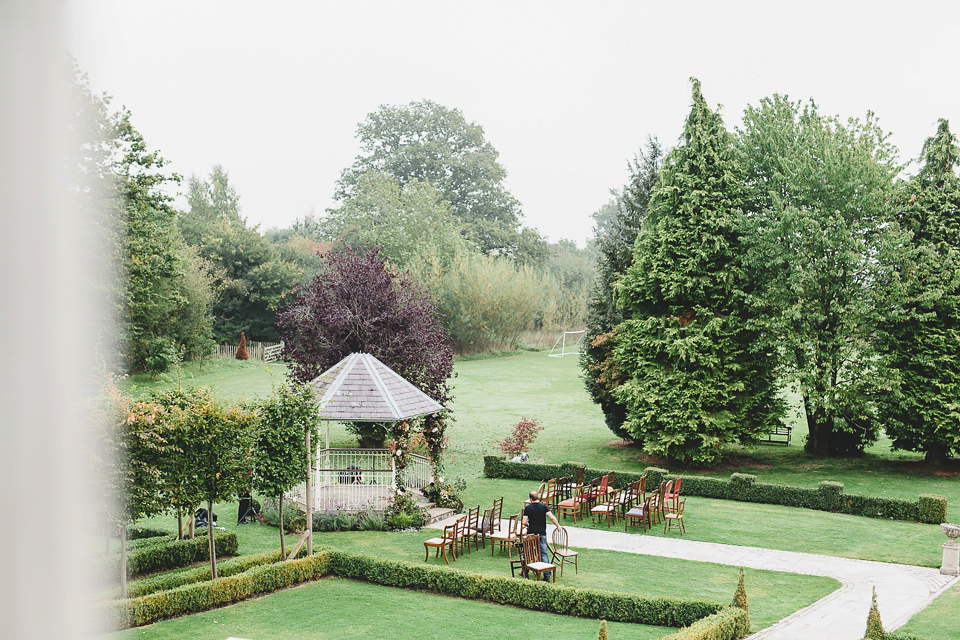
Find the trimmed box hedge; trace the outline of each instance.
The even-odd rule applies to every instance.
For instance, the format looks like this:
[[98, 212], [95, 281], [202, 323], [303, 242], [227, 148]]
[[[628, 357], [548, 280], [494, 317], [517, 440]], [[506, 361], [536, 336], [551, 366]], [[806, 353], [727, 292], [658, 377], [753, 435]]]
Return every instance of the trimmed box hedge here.
[[441, 594], [516, 606], [533, 610], [612, 621], [664, 626], [685, 627], [724, 609], [725, 605], [713, 602], [669, 597], [650, 598], [637, 595], [593, 589], [581, 589], [501, 576], [492, 576], [465, 572], [444, 566], [420, 564], [371, 557], [337, 551], [329, 551], [330, 572], [340, 577], [356, 579], [387, 586], [430, 591]]
[[[154, 543], [152, 538], [148, 542], [127, 550], [127, 575], [131, 577], [159, 571], [181, 568], [197, 562], [209, 559], [208, 539], [206, 535], [192, 539], [178, 540], [174, 537], [161, 539]], [[215, 533], [217, 557], [236, 555], [239, 544], [236, 532], [229, 531]], [[113, 575], [119, 575], [120, 559], [118, 554], [113, 559], [112, 565]]]
[[[729, 480], [684, 474], [682, 490], [685, 495], [805, 508], [854, 515], [938, 524], [946, 521], [947, 499], [939, 494], [923, 494], [915, 501], [893, 498], [882, 498], [843, 493], [843, 483], [827, 481], [820, 482], [816, 488], [805, 488], [787, 485], [757, 482], [757, 475], [734, 473]], [[559, 465], [511, 462], [498, 456], [484, 456], [484, 472], [487, 477], [522, 479], [544, 482], [552, 478], [574, 475], [581, 465], [569, 461]], [[657, 487], [662, 481], [678, 477], [663, 469], [648, 466], [644, 473], [616, 471], [614, 487], [621, 488], [647, 474], [647, 487]], [[586, 469], [584, 478], [593, 478], [609, 471]]]
[[[189, 584], [211, 580], [211, 568], [207, 565], [203, 566], [173, 574], [165, 573], [147, 577], [128, 585], [128, 599], [170, 589]], [[274, 550], [250, 555], [231, 558], [218, 563], [218, 577], [226, 577], [244, 572], [253, 567], [275, 563], [283, 559], [279, 550]], [[307, 548], [303, 547], [298, 554], [298, 558], [305, 557]], [[119, 597], [120, 590], [116, 588], [113, 592], [114, 598]]]
[[322, 553], [306, 558], [253, 567], [239, 574], [187, 585], [139, 597], [113, 601], [102, 606], [100, 618], [106, 626], [106, 630], [122, 629], [146, 625], [167, 618], [204, 611], [321, 577], [328, 573], [328, 554]]
[[728, 606], [718, 612], [703, 618], [673, 634], [662, 636], [659, 640], [738, 640], [746, 636], [749, 632], [749, 617], [747, 611], [735, 606]]
[[581, 589], [512, 578], [469, 573], [448, 567], [382, 559], [325, 549], [313, 556], [293, 561], [254, 566], [244, 572], [123, 600], [113, 601], [103, 606], [101, 618], [110, 630], [141, 626], [163, 619], [208, 610], [330, 574], [392, 587], [430, 591], [439, 594], [486, 601], [565, 615], [632, 623], [690, 628], [694, 634], [710, 633], [714, 635], [679, 635], [674, 640], [736, 640], [743, 625], [727, 606], [716, 602], [664, 597], [654, 598], [595, 589]]

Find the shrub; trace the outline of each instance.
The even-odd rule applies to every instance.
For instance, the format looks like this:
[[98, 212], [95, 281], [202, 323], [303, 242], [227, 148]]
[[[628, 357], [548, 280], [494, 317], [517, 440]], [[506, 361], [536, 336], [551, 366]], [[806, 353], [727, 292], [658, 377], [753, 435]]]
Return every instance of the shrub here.
[[944, 496], [936, 494], [920, 494], [919, 498], [917, 518], [920, 522], [932, 524], [938, 524], [946, 522], [947, 500]]
[[427, 517], [427, 511], [418, 505], [413, 494], [405, 492], [397, 495], [392, 499], [385, 515], [388, 527], [393, 530], [403, 530], [411, 528], [419, 529], [425, 524]]
[[529, 419], [522, 417], [520, 421], [514, 425], [511, 435], [503, 440], [497, 442], [498, 447], [503, 451], [510, 456], [516, 456], [523, 452], [529, 451], [530, 447], [540, 431], [545, 429], [538, 419]]
[[453, 483], [444, 482], [442, 476], [424, 488], [422, 492], [430, 502], [434, 503], [437, 507], [453, 509], [458, 512], [463, 509], [463, 503], [462, 494], [466, 489], [466, 481], [461, 478], [455, 479]]
[[[691, 475], [683, 475], [683, 491], [685, 495], [805, 508], [862, 516], [938, 524], [946, 520], [947, 498], [934, 494], [924, 494], [916, 501], [893, 498], [882, 498], [843, 493], [843, 484], [838, 482], [821, 482], [815, 489], [757, 482], [754, 475], [734, 473], [729, 480]], [[542, 482], [574, 473], [578, 465], [574, 463], [551, 465], [531, 463], [514, 463], [495, 456], [484, 456], [484, 472], [487, 477], [524, 479]], [[659, 486], [659, 482], [676, 477], [663, 469], [649, 467], [645, 470], [648, 488]], [[615, 485], [618, 489], [644, 475], [633, 472], [616, 472]], [[586, 469], [585, 477], [601, 476], [605, 471]]]
[[740, 608], [731, 606], [699, 620], [675, 633], [660, 638], [660, 640], [738, 640], [749, 634], [749, 621], [747, 613]]
[[[284, 532], [291, 533], [304, 530], [305, 526], [305, 513], [296, 504], [286, 499], [283, 504], [283, 508]], [[263, 502], [263, 509], [260, 513], [263, 521], [272, 526], [280, 527], [280, 519], [278, 505], [272, 500], [268, 499]], [[304, 519], [296, 524], [295, 522], [298, 516]]]
[[[163, 538], [147, 539], [127, 552], [127, 574], [131, 577], [153, 572], [184, 567], [194, 563], [209, 559], [208, 541], [206, 536], [193, 539], [178, 540], [171, 536]], [[238, 540], [235, 532], [220, 532], [215, 534], [215, 542], [218, 556], [236, 555], [238, 548]], [[114, 575], [118, 574], [120, 559], [118, 555], [114, 560]], [[160, 540], [156, 543], [145, 544], [154, 540]]]
[[139, 597], [116, 601], [103, 605], [100, 618], [107, 624], [109, 629], [120, 629], [145, 625], [163, 619], [203, 611], [249, 598], [255, 595], [271, 592], [298, 583], [319, 578], [328, 573], [328, 557], [325, 552], [301, 559], [267, 565], [256, 566], [243, 573], [188, 585]]
[[249, 357], [246, 345], [246, 341], [244, 332], [241, 332], [240, 342], [236, 353], [235, 358], [239, 360], [247, 360]]
[[142, 527], [132, 526], [127, 528], [127, 539], [132, 540], [155, 539], [159, 537], [169, 537], [170, 534], [164, 530], [153, 529]]
[[384, 516], [371, 506], [360, 511], [357, 515], [356, 521], [358, 530], [363, 531], [384, 531], [388, 529]]
[[876, 587], [873, 587], [872, 596], [872, 603], [868, 615], [864, 638], [871, 640], [884, 640], [885, 636], [877, 603]]

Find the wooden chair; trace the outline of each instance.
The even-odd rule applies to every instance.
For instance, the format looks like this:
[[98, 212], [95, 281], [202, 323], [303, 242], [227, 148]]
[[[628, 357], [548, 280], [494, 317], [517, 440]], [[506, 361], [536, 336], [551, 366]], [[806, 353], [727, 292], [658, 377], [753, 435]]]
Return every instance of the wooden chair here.
[[523, 554], [524, 560], [523, 567], [526, 577], [531, 572], [536, 573], [538, 582], [543, 573], [552, 571], [554, 583], [556, 580], [556, 573], [557, 567], [553, 564], [548, 562], [542, 561], [539, 535], [535, 534], [529, 534], [523, 537]]
[[554, 507], [556, 506], [557, 485], [557, 479], [552, 477], [546, 484], [544, 492], [540, 496], [540, 500], [549, 506]]
[[614, 490], [604, 495], [603, 502], [594, 506], [591, 510], [591, 521], [602, 516], [606, 518], [606, 522], [609, 529], [611, 520], [615, 520], [617, 511], [620, 506], [620, 500], [623, 492], [619, 490]]
[[685, 498], [681, 500], [676, 499], [674, 509], [664, 514], [664, 533], [677, 526], [682, 536], [685, 531], [683, 519], [683, 514], [685, 503]]
[[668, 492], [665, 498], [666, 502], [675, 501], [679, 497], [681, 490], [683, 478], [678, 476], [673, 482], [672, 491]]
[[581, 486], [576, 486], [573, 491], [573, 497], [562, 501], [558, 505], [558, 512], [561, 517], [565, 519], [568, 513], [573, 516], [574, 524], [576, 524], [577, 518], [586, 503], [585, 492], [585, 487]]
[[508, 551], [508, 557], [512, 557], [512, 548], [520, 538], [520, 526], [522, 514], [517, 515], [511, 515], [506, 529], [500, 529], [491, 536], [491, 555], [493, 556], [495, 547], [498, 542], [501, 550], [506, 547]]
[[660, 483], [659, 488], [651, 492], [651, 511], [652, 522], [657, 525], [660, 522], [663, 511], [663, 507], [667, 490], [667, 481], [665, 481]]
[[485, 548], [485, 542], [487, 537], [492, 537], [496, 532], [498, 528], [495, 523], [495, 507], [492, 507], [484, 511], [479, 523], [478, 533], [479, 533], [483, 547]]
[[432, 538], [424, 541], [426, 555], [425, 562], [429, 560], [429, 548], [435, 548], [437, 557], [442, 551], [445, 562], [449, 564], [447, 557], [447, 547], [449, 547], [454, 560], [457, 560], [456, 549], [458, 534], [458, 528], [460, 520], [458, 519], [455, 523], [445, 526], [442, 537], [438, 538]]
[[477, 550], [479, 548], [479, 530], [480, 526], [479, 522], [480, 504], [475, 507], [471, 507], [468, 511], [467, 515], [463, 517], [465, 521], [461, 526], [459, 534], [461, 550], [466, 549], [467, 552], [471, 552], [470, 547], [470, 540], [472, 539]]
[[518, 559], [510, 559], [511, 575], [512, 577], [516, 577], [516, 571], [519, 570], [521, 574], [521, 577], [526, 577], [524, 549], [522, 542], [522, 536], [514, 542], [514, 544], [518, 551]]
[[632, 521], [639, 520], [644, 532], [648, 527], [652, 528], [652, 513], [654, 509], [652, 505], [654, 494], [650, 494], [644, 500], [642, 504], [636, 505], [627, 511], [624, 515], [624, 520], [625, 532], [630, 525]]
[[[541, 501], [546, 492], [546, 483], [541, 483], [538, 488], [536, 493], [540, 497]], [[531, 504], [531, 500], [528, 497], [524, 502], [524, 506]]]
[[501, 498], [495, 499], [493, 503], [493, 507], [495, 511], [495, 519], [494, 524], [496, 529], [500, 528], [502, 523], [502, 519], [503, 503], [504, 499], [502, 496]]
[[[565, 476], [557, 479], [556, 502], [558, 504], [563, 500], [571, 497], [573, 488], [575, 484], [573, 476]], [[552, 506], [556, 509], [557, 504]]]
[[553, 532], [552, 537], [552, 555], [551, 562], [558, 563], [562, 577], [563, 565], [572, 560], [575, 564], [575, 573], [578, 573], [578, 552], [569, 549], [568, 544], [568, 534], [565, 527], [556, 527]]
[[591, 483], [591, 486], [587, 494], [588, 506], [591, 508], [600, 502], [607, 495], [609, 484], [609, 475], [604, 475]]

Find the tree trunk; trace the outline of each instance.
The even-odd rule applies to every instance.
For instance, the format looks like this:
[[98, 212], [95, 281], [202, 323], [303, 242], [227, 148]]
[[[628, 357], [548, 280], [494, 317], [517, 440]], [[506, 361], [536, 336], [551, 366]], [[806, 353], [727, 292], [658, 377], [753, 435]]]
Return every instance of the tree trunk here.
[[[313, 556], [312, 523], [312, 504], [313, 500], [312, 491], [312, 475], [313, 453], [311, 449], [310, 434], [309, 425], [305, 429], [306, 459], [306, 467], [307, 473], [305, 489], [306, 499], [306, 512], [307, 540], [307, 556]], [[283, 533], [282, 520], [281, 522], [281, 536]]]
[[183, 508], [177, 508], [178, 533], [178, 540], [182, 540], [184, 537]]
[[211, 568], [211, 579], [217, 579], [216, 554], [215, 547], [214, 528], [213, 513], [212, 509], [213, 505], [212, 501], [208, 501], [208, 516], [207, 521], [209, 548], [209, 553]]
[[283, 518], [283, 510], [282, 506], [283, 500], [283, 494], [281, 494], [278, 501], [278, 507], [280, 523], [279, 522], [280, 534], [281, 554], [281, 558], [284, 559], [286, 558], [285, 547], [285, 532]]
[[832, 424], [827, 418], [825, 409], [821, 406], [811, 410], [812, 401], [808, 395], [804, 394], [803, 399], [808, 428], [808, 438], [805, 447], [805, 452], [818, 457], [827, 457], [830, 453], [830, 436], [832, 429]]
[[126, 599], [128, 591], [127, 586], [127, 530], [125, 522], [119, 527], [120, 537], [120, 569], [121, 591], [121, 599]]
[[189, 510], [190, 517], [189, 518], [189, 524], [188, 528], [189, 532], [189, 539], [195, 539], [195, 511], [192, 506]]
[[928, 463], [940, 466], [945, 464], [948, 460], [948, 449], [946, 445], [942, 443], [928, 443], [926, 448], [924, 461]]

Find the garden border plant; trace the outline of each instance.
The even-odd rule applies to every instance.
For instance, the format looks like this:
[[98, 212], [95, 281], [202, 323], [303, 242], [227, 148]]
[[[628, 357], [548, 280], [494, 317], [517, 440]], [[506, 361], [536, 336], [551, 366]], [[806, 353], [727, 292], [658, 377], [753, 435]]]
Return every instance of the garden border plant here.
[[[197, 562], [209, 560], [209, 548], [206, 536], [179, 540], [172, 536], [168, 538], [145, 538], [142, 543], [128, 552], [127, 559], [127, 573], [130, 577], [158, 571], [181, 568]], [[221, 555], [234, 555], [238, 552], [239, 542], [235, 531], [224, 531], [215, 534], [216, 545]], [[115, 555], [110, 570], [119, 574], [120, 557]]]
[[[538, 611], [613, 621], [685, 628], [666, 637], [670, 640], [739, 640], [747, 633], [749, 624], [746, 612], [739, 608], [708, 601], [666, 597], [653, 598], [604, 590], [576, 588], [526, 580], [464, 572], [454, 568], [378, 558], [333, 550], [324, 550], [305, 558], [254, 566], [243, 572], [105, 604], [102, 608], [103, 618], [111, 629], [137, 627], [163, 619], [207, 610], [329, 575], [384, 585], [515, 606]], [[263, 559], [277, 551], [258, 555]]]
[[[910, 521], [932, 524], [946, 522], [947, 498], [937, 494], [921, 494], [916, 501], [893, 498], [883, 498], [843, 493], [843, 484], [839, 482], [823, 481], [814, 489], [788, 485], [757, 482], [756, 475], [734, 473], [729, 480], [691, 475], [683, 475], [683, 491], [685, 495], [796, 507], [868, 517]], [[573, 475], [582, 464], [571, 462], [555, 465], [531, 463], [515, 463], [496, 456], [484, 456], [484, 475], [489, 478], [510, 478], [544, 482], [552, 478]], [[615, 486], [621, 488], [647, 474], [647, 486], [658, 486], [660, 482], [678, 477], [664, 469], [649, 466], [643, 473], [616, 471]], [[586, 469], [585, 478], [598, 476], [610, 471]]]

